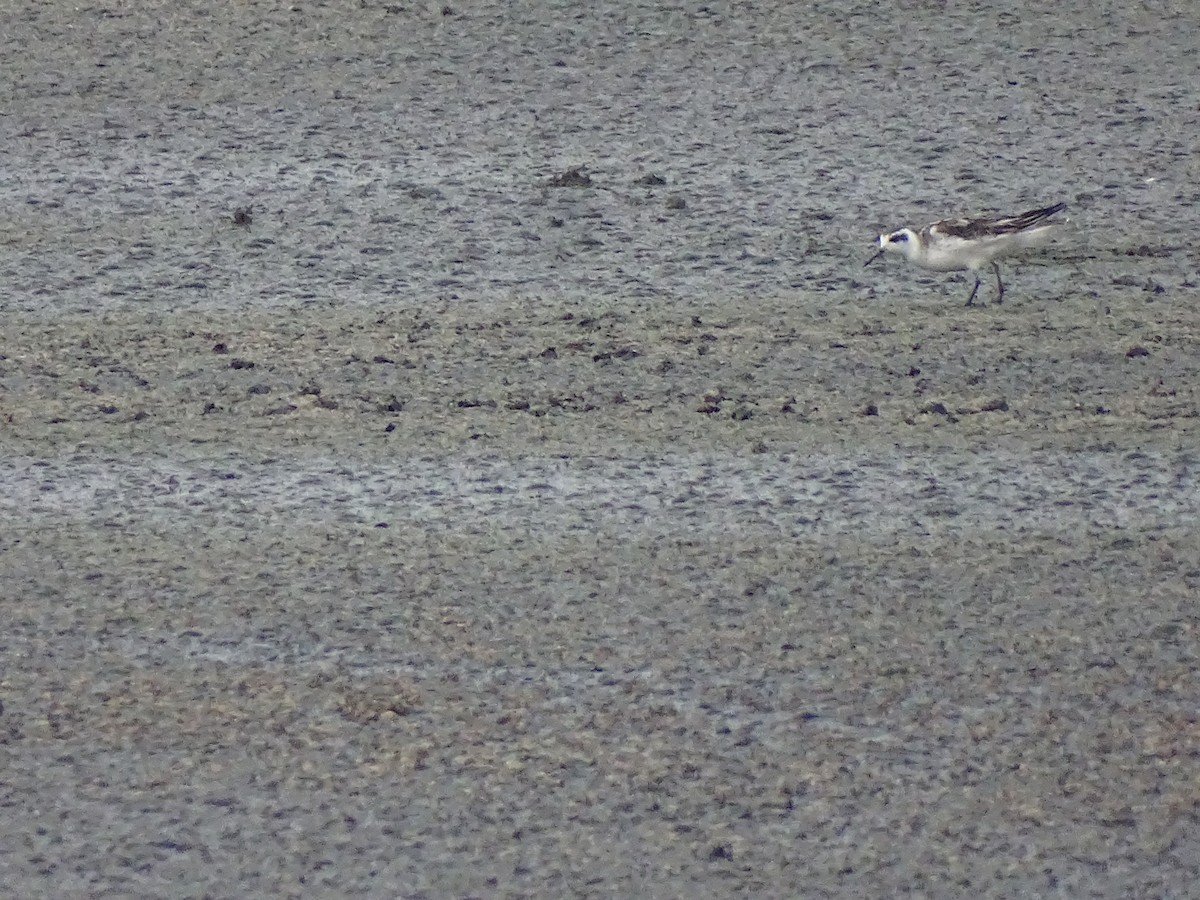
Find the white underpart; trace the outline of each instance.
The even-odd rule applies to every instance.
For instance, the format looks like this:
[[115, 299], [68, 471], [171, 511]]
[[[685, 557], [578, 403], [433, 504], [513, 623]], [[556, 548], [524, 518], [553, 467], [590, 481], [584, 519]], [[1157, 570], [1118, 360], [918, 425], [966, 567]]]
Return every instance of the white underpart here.
[[994, 259], [1044, 244], [1056, 226], [1052, 224], [1034, 228], [1021, 232], [969, 239], [940, 234], [936, 230], [915, 235], [905, 242], [885, 244], [885, 249], [902, 253], [911, 261], [925, 268], [942, 271], [963, 270], [976, 270], [987, 268]]

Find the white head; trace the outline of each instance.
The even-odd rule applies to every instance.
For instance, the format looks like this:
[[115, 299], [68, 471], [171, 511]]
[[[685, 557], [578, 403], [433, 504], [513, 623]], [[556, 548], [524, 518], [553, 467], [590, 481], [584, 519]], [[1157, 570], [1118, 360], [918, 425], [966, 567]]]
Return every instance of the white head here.
[[910, 260], [914, 259], [920, 252], [920, 244], [918, 235], [911, 228], [903, 228], [893, 232], [880, 235], [878, 239], [879, 250], [865, 263], [864, 267], [888, 252], [900, 253]]

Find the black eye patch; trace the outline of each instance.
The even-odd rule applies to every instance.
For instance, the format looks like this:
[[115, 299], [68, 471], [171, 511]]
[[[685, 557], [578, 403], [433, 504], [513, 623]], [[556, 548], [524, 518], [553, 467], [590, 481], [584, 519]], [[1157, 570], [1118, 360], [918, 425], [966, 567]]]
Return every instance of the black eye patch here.
[[904, 242], [908, 241], [908, 237], [907, 233], [900, 233], [889, 236], [889, 243], [897, 243]]

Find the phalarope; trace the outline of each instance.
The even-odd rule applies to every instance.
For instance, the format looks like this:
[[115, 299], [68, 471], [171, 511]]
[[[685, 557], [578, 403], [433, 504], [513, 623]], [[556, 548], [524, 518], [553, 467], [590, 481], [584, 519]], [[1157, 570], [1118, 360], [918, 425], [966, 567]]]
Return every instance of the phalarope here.
[[897, 252], [924, 268], [941, 271], [970, 270], [975, 276], [975, 283], [966, 304], [972, 305], [981, 284], [979, 269], [989, 265], [997, 278], [996, 302], [1001, 303], [1005, 291], [996, 259], [1043, 243], [1057, 223], [1046, 223], [1046, 219], [1067, 208], [1065, 202], [1009, 217], [944, 220], [927, 226], [918, 232], [906, 227], [878, 237], [879, 250], [865, 263], [864, 267], [888, 252]]

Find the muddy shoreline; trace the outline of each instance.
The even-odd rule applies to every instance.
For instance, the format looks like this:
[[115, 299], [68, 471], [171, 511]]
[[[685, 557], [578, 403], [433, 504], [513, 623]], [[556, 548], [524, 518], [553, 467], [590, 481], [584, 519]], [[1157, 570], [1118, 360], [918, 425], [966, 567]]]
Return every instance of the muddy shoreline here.
[[[15, 868], [26, 884], [101, 885], [147, 895], [184, 882], [218, 892], [235, 883], [286, 895], [313, 883], [364, 894], [589, 893], [579, 878], [629, 894], [736, 888], [783, 895], [809, 884], [942, 888], [969, 880], [1000, 892], [1046, 888], [1049, 876], [1006, 864], [1005, 846], [1084, 886], [1080, 857], [1121, 861], [1138, 886], [1186, 867], [1142, 863], [1148, 839], [1161, 855], [1192, 841], [1190, 759], [1197, 495], [1194, 403], [1187, 378], [1160, 387], [1186, 356], [1177, 343], [1127, 358], [1110, 319], [1034, 328], [1002, 310], [962, 310], [873, 329], [859, 311], [806, 319], [780, 304], [696, 316], [647, 308], [358, 310], [247, 316], [111, 314], [93, 319], [11, 321], [4, 328], [6, 536], [3, 554], [10, 617], [3, 688], [12, 803], [57, 805], [75, 823], [70, 833], [48, 826]], [[1066, 356], [1076, 347], [1115, 346], [1102, 364], [1078, 359], [1032, 383], [963, 379], [1015, 354]], [[1065, 400], [1063, 379], [1106, 408]], [[921, 345], [923, 376], [898, 371]]]
[[[1196, 591], [1200, 568], [1194, 148], [1196, 24], [1180, 9], [1010, 8], [1001, 13], [766, 4], [665, 9], [655, 4], [328, 4], [240, 4], [217, 19], [203, 6], [19, 4], [0, 35], [14, 107], [2, 118], [0, 356], [0, 749], [3, 759], [0, 877], [15, 896], [259, 896], [1185, 896], [1197, 882]], [[975, 211], [1011, 212], [1063, 199], [1072, 222], [1050, 252], [1005, 264], [1006, 303], [963, 308], [966, 281], [893, 262], [861, 269], [879, 230]]]

